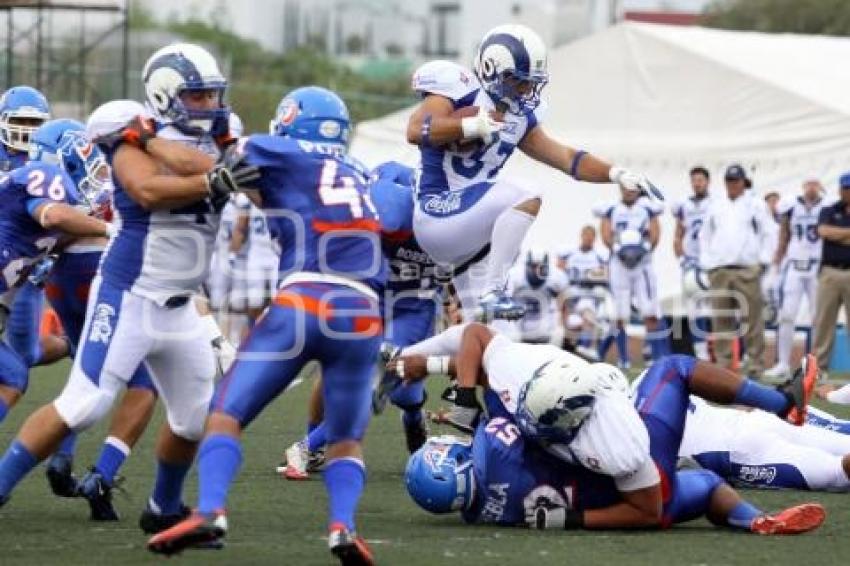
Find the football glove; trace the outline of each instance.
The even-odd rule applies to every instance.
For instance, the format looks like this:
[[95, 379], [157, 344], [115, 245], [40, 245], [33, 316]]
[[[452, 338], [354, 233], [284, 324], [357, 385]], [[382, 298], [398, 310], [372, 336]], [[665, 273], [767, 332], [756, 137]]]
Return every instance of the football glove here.
[[612, 166], [609, 172], [609, 177], [611, 181], [618, 184], [625, 189], [630, 191], [639, 192], [641, 196], [647, 197], [653, 200], [664, 201], [664, 194], [650, 181], [643, 175], [634, 173], [624, 168]]
[[463, 133], [463, 139], [480, 139], [486, 144], [490, 144], [498, 133], [503, 128], [504, 123], [493, 118], [487, 109], [482, 106], [476, 115], [461, 119], [461, 125]]

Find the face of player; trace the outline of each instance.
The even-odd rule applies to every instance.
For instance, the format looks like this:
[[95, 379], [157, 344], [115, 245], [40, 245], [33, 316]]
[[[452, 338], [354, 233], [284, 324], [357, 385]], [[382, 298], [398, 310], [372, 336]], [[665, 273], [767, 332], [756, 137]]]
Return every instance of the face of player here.
[[589, 250], [593, 248], [595, 240], [596, 235], [593, 229], [586, 228], [582, 230], [580, 237], [580, 245], [582, 250]]
[[633, 204], [639, 199], [640, 193], [636, 191], [631, 191], [622, 187], [620, 188], [621, 194], [622, 202], [627, 205]]
[[221, 98], [221, 92], [217, 89], [206, 89], [204, 90], [190, 90], [183, 92], [180, 96], [181, 101], [186, 108], [190, 110], [214, 110], [221, 107], [222, 103]]
[[765, 197], [765, 201], [771, 214], [776, 214], [776, 209], [780, 199], [780, 196], [776, 194], [772, 194]]
[[815, 180], [806, 181], [803, 185], [803, 195], [804, 199], [808, 202], [816, 202], [820, 197], [822, 192], [822, 188], [821, 183]]
[[690, 177], [691, 186], [695, 197], [702, 198], [707, 195], [709, 184], [709, 180], [703, 173], [693, 173]]
[[746, 189], [746, 181], [743, 179], [725, 179], [725, 183], [728, 197], [731, 199], [735, 199], [742, 195]]

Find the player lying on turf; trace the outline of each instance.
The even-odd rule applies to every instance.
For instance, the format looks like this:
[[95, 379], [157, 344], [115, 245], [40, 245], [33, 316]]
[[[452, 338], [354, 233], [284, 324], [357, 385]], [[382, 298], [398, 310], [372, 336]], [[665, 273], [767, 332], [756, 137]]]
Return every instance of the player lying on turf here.
[[[516, 344], [480, 325], [472, 324], [464, 329], [456, 362], [459, 387], [483, 383], [490, 417], [515, 420], [524, 436], [565, 462], [611, 477], [625, 502], [625, 507], [610, 510], [608, 527], [662, 525], [672, 520], [687, 494], [679, 494], [675, 475], [678, 452], [684, 430], [690, 392], [717, 403], [736, 403], [757, 407], [802, 424], [808, 399], [817, 377], [817, 370], [809, 358], [791, 382], [782, 388], [772, 389], [744, 379], [719, 367], [685, 356], [668, 356], [653, 364], [640, 385], [633, 403], [622, 387], [625, 379], [617, 369], [605, 364], [590, 364], [550, 346]], [[420, 359], [403, 358], [397, 361], [407, 379], [418, 378], [427, 373]], [[746, 516], [748, 523], [759, 515], [750, 507], [740, 507], [738, 518]], [[819, 513], [806, 506], [801, 512], [806, 517]]]

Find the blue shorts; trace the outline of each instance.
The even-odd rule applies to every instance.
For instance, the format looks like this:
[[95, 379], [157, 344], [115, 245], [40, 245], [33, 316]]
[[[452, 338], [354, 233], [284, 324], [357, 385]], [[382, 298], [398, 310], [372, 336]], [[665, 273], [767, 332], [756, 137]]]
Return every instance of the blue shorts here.
[[237, 360], [217, 386], [211, 405], [211, 412], [220, 412], [237, 419], [244, 429], [256, 416], [290, 384], [309, 361], [316, 360], [321, 364], [325, 420], [328, 444], [346, 440], [360, 440], [365, 433], [371, 413], [371, 386], [381, 341], [382, 327], [377, 301], [372, 297], [346, 286], [327, 283], [296, 283], [281, 289], [268, 311], [253, 329], [239, 350]]
[[674, 522], [677, 511], [683, 505], [677, 499], [685, 495], [680, 493], [676, 468], [679, 450], [683, 437], [688, 409], [690, 404], [690, 392], [689, 381], [697, 362], [696, 358], [683, 355], [674, 355], [661, 358], [648, 369], [636, 392], [635, 405], [648, 431], [650, 440], [650, 453], [658, 468], [661, 479], [664, 507], [663, 512], [665, 525]]

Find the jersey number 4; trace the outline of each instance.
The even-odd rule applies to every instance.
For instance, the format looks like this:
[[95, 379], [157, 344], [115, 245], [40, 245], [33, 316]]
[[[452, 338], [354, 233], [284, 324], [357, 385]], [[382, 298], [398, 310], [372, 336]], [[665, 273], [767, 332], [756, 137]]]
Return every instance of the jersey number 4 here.
[[373, 217], [377, 217], [377, 212], [368, 194], [363, 193], [357, 189], [354, 178], [350, 176], [338, 176], [338, 161], [331, 159], [326, 159], [322, 168], [318, 190], [322, 204], [330, 206], [337, 205], [348, 206], [352, 219], [364, 218], [364, 206], [370, 211]]

